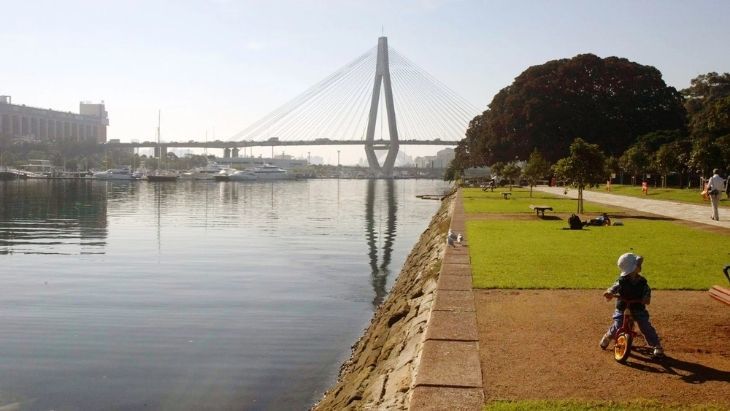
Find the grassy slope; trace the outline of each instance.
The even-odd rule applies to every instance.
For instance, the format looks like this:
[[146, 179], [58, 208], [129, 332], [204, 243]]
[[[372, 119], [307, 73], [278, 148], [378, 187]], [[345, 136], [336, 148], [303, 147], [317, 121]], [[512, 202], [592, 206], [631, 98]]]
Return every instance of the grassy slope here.
[[696, 411], [718, 411], [723, 408], [711, 405], [683, 406], [673, 406], [650, 401], [642, 402], [635, 401], [626, 403], [612, 402], [578, 401], [571, 400], [559, 401], [548, 401], [531, 400], [527, 401], [497, 401], [486, 405], [482, 411], [522, 411], [526, 410], [567, 411], [589, 410], [598, 411], [651, 411], [666, 410], [677, 411], [681, 410]]
[[[612, 189], [611, 193], [614, 194], [658, 200], [667, 200], [697, 204], [710, 205], [709, 200], [704, 200], [700, 193], [701, 189], [697, 188], [686, 189], [670, 188], [665, 189], [650, 187], [647, 196], [643, 195], [640, 186], [622, 185], [612, 185]], [[725, 207], [730, 207], [730, 202], [723, 193], [720, 202], [720, 206]], [[592, 191], [598, 191], [605, 192], [605, 187], [599, 187]]]
[[721, 279], [721, 268], [730, 261], [712, 250], [719, 244], [730, 243], [730, 236], [693, 229], [673, 222], [629, 219], [624, 226], [592, 227], [582, 230], [567, 230], [565, 220], [536, 220], [532, 221], [470, 221], [467, 228], [475, 287], [482, 288], [604, 288], [612, 283], [618, 272], [615, 263], [618, 256], [631, 250], [645, 257], [644, 274], [654, 289], [707, 289]]
[[[611, 284], [617, 275], [616, 260], [620, 254], [632, 250], [646, 257], [644, 272], [654, 289], [707, 289], [721, 279], [720, 270], [730, 259], [708, 251], [722, 244], [727, 244], [730, 239], [728, 235], [706, 232], [668, 221], [624, 219], [624, 226], [590, 227], [581, 231], [566, 230], [567, 222], [563, 220], [496, 220], [470, 221], [467, 226], [475, 288], [604, 288]], [[535, 192], [530, 199], [528, 189], [514, 189], [511, 200], [503, 200], [500, 190], [485, 193], [479, 189], [464, 189], [464, 209], [468, 213], [530, 213], [529, 204], [544, 204], [552, 206], [556, 212], [574, 212], [576, 201]], [[585, 202], [587, 212], [606, 212], [615, 216], [618, 212], [608, 206]]]
[[[529, 207], [529, 205], [547, 205], [553, 207], [553, 212], [560, 213], [574, 213], [577, 209], [577, 200], [562, 197], [558, 197], [550, 194], [534, 191], [532, 197], [529, 196], [529, 189], [519, 188], [521, 189], [514, 188], [510, 199], [505, 200], [500, 192], [510, 191], [506, 189], [498, 189], [493, 192], [484, 192], [479, 189], [464, 189], [463, 196], [465, 213], [535, 213]], [[614, 212], [617, 210], [608, 206], [584, 202], [585, 213]]]

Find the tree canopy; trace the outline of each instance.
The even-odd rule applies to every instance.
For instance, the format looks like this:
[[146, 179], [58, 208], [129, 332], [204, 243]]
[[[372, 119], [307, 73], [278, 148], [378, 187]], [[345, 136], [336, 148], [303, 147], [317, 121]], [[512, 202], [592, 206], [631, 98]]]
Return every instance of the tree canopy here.
[[619, 156], [640, 136], [656, 130], [684, 129], [685, 123], [685, 112], [682, 95], [675, 89], [666, 85], [658, 69], [615, 57], [601, 58], [591, 54], [582, 54], [569, 59], [553, 60], [541, 65], [530, 67], [518, 76], [511, 85], [503, 89], [494, 97], [487, 110], [471, 120], [465, 139], [457, 152], [466, 158], [456, 159], [463, 165], [480, 165], [516, 158], [527, 158], [534, 149], [539, 150], [548, 162], [554, 162], [565, 155], [571, 142], [579, 136], [601, 148], [612, 155]]

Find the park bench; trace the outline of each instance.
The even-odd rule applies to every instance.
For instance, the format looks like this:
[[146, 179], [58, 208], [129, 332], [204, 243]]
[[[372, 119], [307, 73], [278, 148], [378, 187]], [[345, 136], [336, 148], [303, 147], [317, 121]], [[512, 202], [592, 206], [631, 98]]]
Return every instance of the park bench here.
[[542, 216], [540, 217], [544, 218], [544, 214], [546, 210], [548, 210], [552, 211], [554, 209], [550, 206], [542, 205], [530, 205], [529, 208], [535, 211], [537, 215]]
[[503, 192], [501, 193], [503, 197], [505, 200], [510, 198], [510, 197], [512, 193], [510, 192]]
[[709, 290], [709, 296], [725, 304], [730, 305], [730, 289], [716, 285]]

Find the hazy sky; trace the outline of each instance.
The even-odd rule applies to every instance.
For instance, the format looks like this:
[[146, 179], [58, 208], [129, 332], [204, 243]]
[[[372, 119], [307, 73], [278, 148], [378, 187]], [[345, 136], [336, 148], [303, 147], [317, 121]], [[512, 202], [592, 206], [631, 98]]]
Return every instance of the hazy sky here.
[[[162, 110], [163, 139], [202, 139], [207, 129], [210, 137], [225, 140], [376, 45], [383, 26], [390, 45], [479, 108], [485, 108], [494, 95], [529, 66], [582, 53], [622, 57], [660, 69], [668, 85], [684, 89], [697, 74], [729, 71], [730, 1], [494, 1], [440, 0], [243, 1], [225, 0], [193, 1], [75, 1], [0, 0], [3, 22], [0, 26], [0, 94], [12, 95], [14, 103], [77, 112], [79, 100], [105, 101], [110, 118], [109, 138], [154, 140], [158, 109]], [[337, 148], [322, 148], [320, 154], [332, 162]], [[363, 157], [361, 150], [343, 156], [343, 164]]]

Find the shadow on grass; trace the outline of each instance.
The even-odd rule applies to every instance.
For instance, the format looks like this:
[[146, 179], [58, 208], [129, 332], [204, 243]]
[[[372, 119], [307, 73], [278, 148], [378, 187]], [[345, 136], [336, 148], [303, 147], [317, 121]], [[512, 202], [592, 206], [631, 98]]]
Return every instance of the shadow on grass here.
[[549, 215], [551, 216], [545, 216], [541, 218], [544, 220], [561, 220], [563, 219], [559, 216]]
[[723, 382], [730, 381], [730, 371], [726, 371], [710, 367], [697, 363], [685, 361], [667, 356], [655, 358], [651, 355], [652, 351], [651, 347], [635, 347], [631, 355], [631, 358], [638, 361], [629, 361], [626, 365], [630, 367], [644, 372], [663, 373], [679, 376], [684, 382], [691, 384], [701, 384], [710, 381], [719, 381]]
[[621, 216], [621, 218], [626, 219], [636, 219], [640, 220], [659, 221], [674, 221], [677, 219], [673, 218], [664, 216], [648, 215], [636, 215], [626, 214]]

